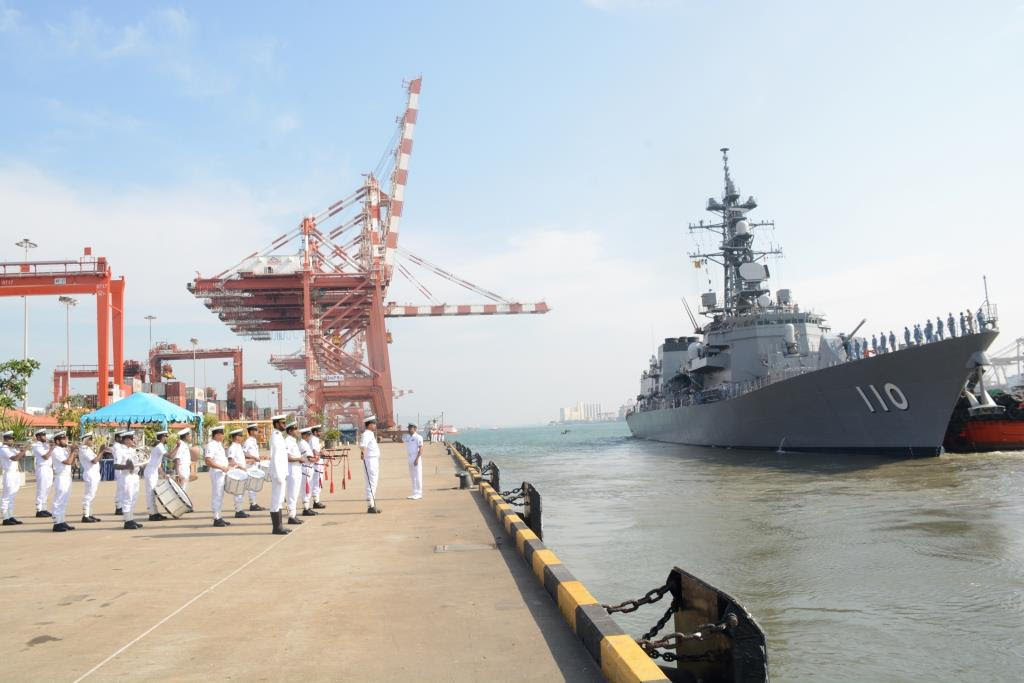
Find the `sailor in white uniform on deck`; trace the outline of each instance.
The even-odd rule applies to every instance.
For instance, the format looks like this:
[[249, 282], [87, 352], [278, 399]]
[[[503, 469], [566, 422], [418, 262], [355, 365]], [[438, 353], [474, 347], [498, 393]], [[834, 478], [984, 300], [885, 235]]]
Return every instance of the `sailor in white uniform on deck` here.
[[378, 483], [380, 452], [376, 436], [377, 421], [375, 416], [370, 416], [364, 422], [365, 429], [360, 438], [359, 444], [366, 483], [366, 494], [368, 505], [367, 513], [378, 514], [383, 511], [375, 505], [375, 497]]
[[77, 457], [80, 464], [81, 475], [84, 486], [82, 502], [82, 523], [94, 523], [103, 521], [91, 514], [92, 503], [96, 496], [101, 478], [100, 467], [100, 457], [92, 450], [93, 432], [85, 433], [78, 448]]
[[155, 489], [163, 471], [163, 461], [168, 452], [166, 443], [169, 435], [168, 431], [162, 430], [155, 433], [157, 441], [150, 453], [150, 459], [144, 469], [144, 476], [146, 483], [147, 506], [149, 514], [149, 521], [161, 521], [169, 519], [158, 511], [157, 506]]
[[209, 468], [211, 487], [211, 504], [213, 516], [213, 527], [225, 527], [231, 524], [221, 517], [225, 480], [225, 474], [231, 468], [228, 459], [222, 444], [224, 436], [224, 427], [214, 427], [210, 433], [210, 441], [206, 444], [205, 457], [205, 463]]
[[297, 515], [297, 509], [299, 490], [302, 483], [302, 457], [296, 437], [297, 427], [296, 422], [292, 421], [285, 426], [285, 444], [288, 462], [286, 505], [289, 511], [288, 524], [302, 524]]
[[[245, 458], [245, 463], [248, 468], [260, 467], [260, 455], [257, 437], [259, 426], [254, 423], [249, 423], [246, 428], [247, 436], [242, 444], [242, 448]], [[250, 490], [248, 493], [250, 511], [261, 511], [265, 509], [257, 503], [258, 492]]]
[[45, 429], [39, 429], [34, 433], [35, 441], [32, 448], [36, 481], [36, 517], [53, 517], [47, 509], [49, 493], [53, 483], [53, 470], [50, 453], [51, 446], [48, 441]]
[[23, 524], [14, 517], [14, 503], [16, 494], [21, 485], [20, 461], [25, 455], [24, 451], [19, 451], [14, 448], [14, 431], [5, 431], [2, 435], [2, 445], [0, 445], [0, 474], [2, 474], [2, 497], [0, 497], [0, 515], [3, 519], [2, 525], [6, 526]]
[[418, 500], [422, 498], [422, 457], [423, 439], [417, 432], [417, 425], [410, 423], [408, 426], [408, 433], [403, 436], [407, 451], [409, 469], [412, 487], [412, 493], [408, 498], [412, 500]]
[[314, 455], [311, 443], [312, 432], [312, 428], [306, 427], [300, 430], [300, 437], [298, 444], [302, 461], [301, 466], [303, 474], [302, 494], [303, 502], [303, 516], [316, 516], [317, 514], [311, 507], [311, 496], [310, 489], [312, 480], [318, 476], [315, 471]]
[[[243, 471], [247, 470], [246, 456], [243, 450], [242, 442], [245, 437], [245, 430], [240, 428], [230, 431], [229, 436], [231, 442], [227, 450], [227, 457], [231, 468], [241, 469]], [[236, 494], [234, 497], [235, 518], [246, 518], [251, 515], [242, 510], [245, 494]]]
[[173, 455], [176, 481], [184, 492], [186, 491], [189, 483], [191, 471], [191, 451], [192, 433], [190, 428], [185, 428], [176, 432], [179, 438], [178, 443]]
[[281, 509], [285, 496], [285, 489], [288, 473], [288, 456], [284, 433], [286, 415], [274, 415], [272, 419], [272, 432], [270, 438], [270, 467], [272, 487], [271, 491], [270, 512], [273, 528], [272, 534], [284, 535], [291, 532], [282, 525]]
[[322, 503], [320, 499], [323, 482], [323, 475], [321, 470], [324, 466], [324, 461], [322, 457], [322, 443], [320, 438], [322, 429], [322, 425], [318, 425], [311, 426], [311, 432], [310, 445], [313, 451], [314, 457], [314, 475], [310, 487], [310, 494], [313, 501], [312, 508], [317, 509], [325, 509], [326, 505]]
[[116, 467], [117, 463], [122, 461], [121, 449], [122, 449], [122, 440], [124, 432], [119, 431], [114, 433], [112, 442], [110, 446], [111, 452], [115, 465], [115, 515], [119, 516], [123, 515], [124, 481], [124, 471]]
[[120, 448], [115, 450], [114, 463], [115, 472], [121, 472], [123, 481], [122, 506], [121, 511], [124, 517], [124, 529], [136, 529], [143, 528], [142, 524], [134, 521], [134, 509], [140, 486], [140, 479], [136, 462], [138, 456], [135, 448], [134, 435], [132, 431], [121, 432], [121, 439]]
[[50, 459], [53, 465], [55, 496], [54, 495], [53, 532], [64, 532], [76, 529], [65, 522], [65, 517], [67, 505], [70, 495], [72, 479], [72, 467], [75, 461], [75, 455], [68, 447], [67, 433], [61, 431], [53, 434], [53, 444], [50, 450]]

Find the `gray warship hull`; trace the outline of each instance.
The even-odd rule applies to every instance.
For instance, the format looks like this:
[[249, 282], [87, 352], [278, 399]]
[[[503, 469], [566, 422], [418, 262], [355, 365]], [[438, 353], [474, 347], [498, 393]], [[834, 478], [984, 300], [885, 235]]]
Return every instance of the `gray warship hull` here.
[[627, 424], [636, 438], [700, 446], [822, 452], [867, 453], [904, 457], [934, 456], [941, 453], [943, 438], [953, 409], [970, 371], [968, 364], [974, 354], [989, 347], [998, 332], [985, 331], [811, 371], [726, 400], [635, 412], [626, 417]]

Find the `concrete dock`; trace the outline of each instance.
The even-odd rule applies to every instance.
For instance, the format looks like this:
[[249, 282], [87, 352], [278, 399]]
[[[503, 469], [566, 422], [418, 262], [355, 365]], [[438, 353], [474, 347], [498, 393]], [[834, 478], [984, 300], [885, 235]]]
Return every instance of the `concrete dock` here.
[[[272, 536], [268, 512], [258, 512], [248, 519], [232, 519], [232, 497], [224, 499], [229, 528], [211, 527], [209, 482], [205, 473], [187, 489], [197, 510], [178, 520], [148, 523], [143, 493], [135, 509], [144, 529], [128, 531], [113, 513], [114, 482], [103, 482], [92, 511], [103, 523], [80, 524], [82, 483], [75, 480], [66, 518], [77, 530], [53, 534], [51, 519], [34, 518], [35, 486], [31, 478], [18, 494], [15, 511], [23, 526], [0, 528], [0, 612], [5, 619], [4, 655], [0, 660], [2, 680], [225, 679], [261, 680], [602, 681], [601, 673], [480, 497], [458, 487], [454, 464], [441, 445], [429, 444], [424, 453], [424, 499], [412, 502], [404, 446], [383, 443], [378, 515], [367, 515], [358, 448], [351, 462], [352, 477], [343, 490], [337, 469], [334, 493], [323, 492], [327, 508], [286, 536]], [[265, 508], [269, 500], [269, 485], [259, 495]]]

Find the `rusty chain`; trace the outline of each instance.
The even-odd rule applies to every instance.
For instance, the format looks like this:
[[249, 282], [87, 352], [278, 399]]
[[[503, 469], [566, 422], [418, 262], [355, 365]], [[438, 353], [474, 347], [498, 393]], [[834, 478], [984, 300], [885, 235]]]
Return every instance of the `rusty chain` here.
[[658, 650], [678, 647], [682, 642], [690, 640], [702, 640], [710, 634], [722, 632], [738, 626], [738, 620], [735, 614], [729, 613], [722, 622], [715, 624], [705, 624], [698, 626], [698, 630], [692, 633], [683, 633], [675, 632], [656, 640], [651, 640], [652, 634], [657, 632], [653, 629], [635, 642], [653, 659], [664, 659], [667, 663], [679, 660], [692, 661], [709, 661], [714, 659], [714, 653], [707, 653], [696, 655], [680, 655], [670, 652], [659, 652]]
[[653, 604], [661, 600], [669, 590], [668, 584], [652, 589], [639, 598], [632, 600], [628, 600], [616, 605], [611, 605], [603, 604], [602, 607], [610, 614], [619, 612], [624, 613], [628, 613], [636, 611], [640, 606]]

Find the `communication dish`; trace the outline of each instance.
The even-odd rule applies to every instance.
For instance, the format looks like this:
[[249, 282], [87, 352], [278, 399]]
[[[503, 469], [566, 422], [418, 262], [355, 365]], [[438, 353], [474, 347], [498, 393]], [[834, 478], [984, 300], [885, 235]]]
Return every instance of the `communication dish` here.
[[740, 277], [747, 281], [761, 281], [767, 279], [767, 274], [765, 266], [763, 264], [751, 262], [740, 265], [739, 270]]

